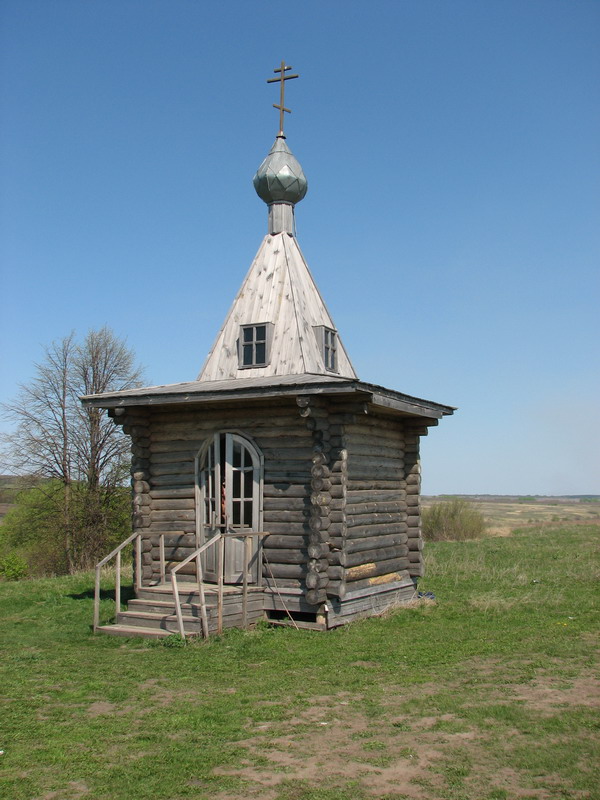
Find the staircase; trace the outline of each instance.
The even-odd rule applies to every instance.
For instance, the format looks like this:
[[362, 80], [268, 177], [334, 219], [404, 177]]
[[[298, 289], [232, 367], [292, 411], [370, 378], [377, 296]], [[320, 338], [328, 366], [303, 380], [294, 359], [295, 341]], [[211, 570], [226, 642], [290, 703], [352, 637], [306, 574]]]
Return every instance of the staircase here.
[[[116, 615], [116, 624], [99, 625], [96, 632], [125, 637], [160, 638], [179, 633], [172, 587], [169, 583], [155, 586], [141, 587], [136, 590], [136, 597], [130, 600], [126, 611], [118, 611]], [[192, 636], [203, 636], [200, 610], [200, 600], [197, 588], [187, 588], [185, 584], [178, 587], [185, 633]], [[222, 621], [223, 628], [232, 627], [242, 627], [242, 594], [240, 588], [233, 586], [224, 587]], [[253, 587], [248, 590], [247, 607], [247, 625], [253, 625], [264, 616], [263, 605], [263, 590]], [[210, 635], [218, 632], [217, 587], [212, 584], [204, 584], [209, 631]]]

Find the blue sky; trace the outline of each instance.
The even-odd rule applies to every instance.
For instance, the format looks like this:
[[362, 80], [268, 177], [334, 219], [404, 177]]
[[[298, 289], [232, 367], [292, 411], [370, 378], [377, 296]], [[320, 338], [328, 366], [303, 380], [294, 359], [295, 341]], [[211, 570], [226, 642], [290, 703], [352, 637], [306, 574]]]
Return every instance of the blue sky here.
[[460, 408], [423, 441], [423, 486], [425, 493], [600, 493], [599, 457], [600, 225], [600, 3], [577, 0], [371, 0], [307, 0], [292, 4], [262, 0], [4, 0], [0, 5], [0, 82], [1, 284], [2, 303], [0, 401], [9, 400], [32, 375], [43, 346], [75, 329], [79, 334], [106, 324], [127, 341], [146, 368], [148, 384], [194, 380], [266, 230], [266, 208], [255, 194], [250, 181], [277, 133], [277, 89], [265, 83], [283, 57], [301, 75], [287, 90], [286, 140], [308, 176], [309, 192], [297, 209], [298, 239], [361, 379]]

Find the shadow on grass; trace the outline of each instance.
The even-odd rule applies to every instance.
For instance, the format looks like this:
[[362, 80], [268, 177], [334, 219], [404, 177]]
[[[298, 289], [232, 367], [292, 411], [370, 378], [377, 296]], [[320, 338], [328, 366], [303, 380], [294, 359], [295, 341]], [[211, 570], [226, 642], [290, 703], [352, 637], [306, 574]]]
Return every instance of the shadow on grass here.
[[[135, 597], [135, 588], [131, 585], [126, 585], [121, 587], [121, 602], [126, 603]], [[94, 598], [94, 589], [90, 589], [78, 594], [71, 594], [67, 595], [70, 599], [79, 600], [88, 600]], [[115, 592], [114, 589], [100, 589], [100, 599], [103, 600], [109, 599], [114, 600], [115, 596]]]

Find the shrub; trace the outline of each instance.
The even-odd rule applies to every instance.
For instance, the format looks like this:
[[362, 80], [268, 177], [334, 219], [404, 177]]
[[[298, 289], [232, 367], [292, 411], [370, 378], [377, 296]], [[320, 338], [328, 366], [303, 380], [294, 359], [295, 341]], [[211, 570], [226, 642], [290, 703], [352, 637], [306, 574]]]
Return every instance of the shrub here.
[[15, 553], [10, 553], [0, 559], [0, 577], [10, 581], [15, 581], [27, 576], [28, 572], [28, 565], [25, 559]]
[[485, 533], [485, 521], [483, 515], [466, 500], [459, 498], [437, 503], [430, 508], [423, 511], [422, 518], [424, 539], [430, 541], [457, 541], [480, 538]]
[[130, 498], [127, 488], [117, 487], [110, 491], [98, 489], [107, 495], [99, 498], [97, 492], [91, 493], [84, 484], [73, 484], [70, 488], [69, 504], [70, 526], [65, 525], [64, 505], [65, 488], [59, 480], [45, 482], [19, 493], [15, 504], [6, 515], [0, 528], [0, 558], [15, 551], [28, 565], [29, 574], [36, 577], [66, 574], [75, 570], [90, 568], [130, 533]]

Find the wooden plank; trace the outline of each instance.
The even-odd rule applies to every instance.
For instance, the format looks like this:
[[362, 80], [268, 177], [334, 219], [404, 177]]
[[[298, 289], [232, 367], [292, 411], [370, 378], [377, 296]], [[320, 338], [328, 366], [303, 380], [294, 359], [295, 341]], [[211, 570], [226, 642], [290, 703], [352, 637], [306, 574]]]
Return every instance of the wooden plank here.
[[354, 594], [359, 591], [366, 590], [370, 593], [375, 587], [381, 587], [394, 582], [404, 580], [408, 572], [405, 570], [398, 570], [391, 573], [355, 581], [348, 584], [347, 589], [348, 594]]
[[160, 523], [164, 522], [191, 521], [195, 521], [196, 517], [196, 512], [194, 510], [170, 509], [172, 510], [151, 510], [151, 521]]
[[369, 488], [359, 490], [353, 489], [346, 492], [347, 503], [350, 504], [365, 502], [388, 502], [405, 503], [405, 491], [400, 488], [396, 483], [392, 488], [383, 490], [377, 490]]
[[274, 512], [282, 511], [293, 512], [309, 511], [311, 505], [310, 498], [310, 492], [303, 488], [295, 496], [283, 497], [264, 497], [264, 507], [265, 511]]
[[200, 448], [194, 447], [192, 449], [180, 450], [169, 449], [164, 452], [151, 452], [151, 456], [149, 466], [176, 463], [186, 463], [193, 462]]
[[299, 536], [301, 535], [278, 534], [269, 534], [263, 541], [263, 547], [270, 549], [306, 548], [308, 545], [308, 535]]
[[377, 547], [387, 547], [407, 544], [408, 540], [405, 533], [395, 533], [376, 537], [370, 536], [362, 538], [352, 539], [346, 540], [345, 549], [347, 553], [354, 553], [373, 549], [375, 542]]
[[410, 561], [406, 558], [396, 558], [363, 564], [346, 569], [345, 578], [347, 583], [368, 578], [389, 574], [407, 569]]
[[287, 499], [303, 498], [308, 496], [310, 489], [310, 485], [308, 481], [306, 483], [300, 484], [291, 484], [287, 482], [277, 483], [274, 484], [265, 482], [264, 489], [264, 497], [270, 508], [282, 507], [273, 504], [272, 501], [276, 499], [281, 501], [283, 506]]
[[346, 445], [348, 450], [349, 458], [379, 458], [393, 462], [391, 463], [401, 462], [400, 466], [404, 466], [404, 452], [402, 447], [391, 445], [384, 445], [378, 442], [362, 443], [355, 443], [350, 436], [346, 438]]
[[295, 523], [303, 523], [308, 522], [310, 515], [310, 509], [306, 509], [303, 511], [274, 511], [266, 510], [263, 512], [264, 524], [268, 527], [274, 524]]
[[395, 477], [389, 480], [377, 479], [372, 476], [361, 479], [355, 479], [348, 476], [347, 487], [347, 491], [380, 490], [392, 490], [397, 489], [401, 491], [406, 491], [405, 483], [400, 478]]
[[150, 508], [153, 512], [162, 511], [194, 510], [195, 514], [195, 500], [192, 496], [187, 498], [181, 498], [153, 499], [150, 503]]
[[287, 548], [289, 549], [277, 548], [263, 547], [263, 554], [270, 564], [306, 564], [309, 559], [308, 551], [304, 548]]
[[348, 529], [355, 527], [363, 527], [368, 525], [393, 524], [405, 523], [406, 517], [405, 512], [385, 513], [376, 513], [371, 513], [356, 515], [347, 515], [346, 525]]
[[381, 501], [369, 502], [366, 498], [358, 503], [352, 503], [347, 501], [345, 510], [348, 517], [352, 516], [356, 517], [360, 516], [369, 515], [375, 513], [385, 513], [402, 515], [402, 519], [406, 519], [406, 507], [404, 501]]
[[153, 533], [161, 531], [180, 531], [186, 533], [191, 533], [195, 532], [195, 521], [187, 521], [179, 520], [171, 522], [157, 521], [153, 520], [150, 525], [149, 533]]
[[349, 461], [347, 474], [350, 481], [360, 481], [360, 482], [372, 480], [377, 481], [398, 482], [404, 477], [404, 472], [402, 468], [390, 468], [386, 466], [374, 467], [376, 466], [369, 467]]
[[154, 478], [157, 476], [166, 476], [188, 474], [194, 474], [194, 466], [193, 462], [181, 460], [173, 463], [168, 463], [152, 464], [150, 468], [150, 475]]
[[[412, 560], [412, 553], [409, 554], [408, 545], [397, 545], [389, 547], [377, 548], [364, 551], [359, 551], [352, 553], [340, 553], [340, 564], [345, 567], [349, 568], [392, 560], [409, 557], [409, 561]], [[420, 556], [417, 552], [415, 555]]]
[[263, 575], [265, 583], [265, 592], [274, 592], [282, 590], [286, 592], [297, 592], [303, 594], [306, 588], [304, 580], [298, 579], [283, 578], [281, 577], [273, 578], [267, 573], [263, 572]]
[[152, 500], [161, 500], [173, 498], [174, 499], [195, 499], [195, 488], [193, 485], [174, 489], [166, 488], [154, 488], [149, 491], [149, 498]]
[[145, 545], [147, 544], [152, 547], [158, 547], [161, 539], [162, 538], [166, 547], [187, 547], [196, 549], [195, 536], [189, 533], [168, 532], [161, 536], [158, 534], [151, 535], [143, 540]]
[[286, 462], [310, 462], [314, 456], [314, 452], [312, 447], [282, 448], [277, 447], [273, 449], [267, 448], [263, 449], [263, 453], [265, 461]]
[[268, 565], [263, 565], [263, 577], [267, 578], [273, 576], [275, 579], [280, 578], [292, 578], [305, 580], [308, 570], [307, 565], [285, 564], [276, 564], [269, 562]]
[[150, 484], [150, 491], [158, 487], [166, 487], [174, 489], [180, 489], [186, 487], [193, 487], [195, 484], [195, 475], [193, 471], [188, 473], [161, 475], [151, 477]]

